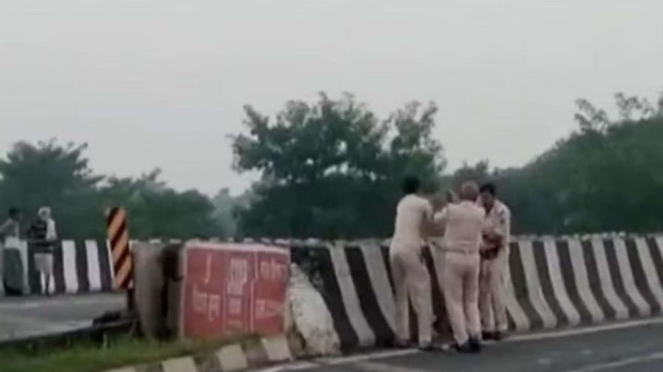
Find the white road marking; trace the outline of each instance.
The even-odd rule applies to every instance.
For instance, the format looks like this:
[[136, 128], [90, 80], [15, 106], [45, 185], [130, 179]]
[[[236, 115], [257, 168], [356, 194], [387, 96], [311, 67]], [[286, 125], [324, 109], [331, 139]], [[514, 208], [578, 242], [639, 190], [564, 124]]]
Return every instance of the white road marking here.
[[537, 334], [515, 335], [508, 338], [500, 342], [518, 342], [549, 339], [560, 338], [572, 336], [597, 333], [607, 331], [630, 328], [647, 325], [663, 324], [663, 318], [654, 318], [652, 319], [648, 319], [632, 321], [615, 324], [605, 325], [559, 331], [549, 332]]
[[380, 363], [368, 362], [359, 362], [361, 363], [354, 364], [353, 367], [354, 368], [368, 372], [428, 372], [430, 371], [408, 367], [401, 367], [393, 365]]
[[408, 349], [404, 350], [391, 350], [372, 353], [354, 356], [346, 357], [338, 357], [322, 358], [316, 359], [312, 362], [318, 363], [322, 365], [334, 365], [359, 362], [377, 359], [389, 358], [394, 357], [404, 356], [416, 354], [420, 352], [418, 349]]
[[[523, 335], [515, 335], [508, 338], [500, 343], [510, 343], [549, 339], [560, 338], [623, 329], [649, 325], [663, 324], [663, 318], [656, 318], [625, 322], [617, 324], [586, 327], [579, 329], [561, 331], [549, 332], [539, 334]], [[346, 357], [324, 357], [311, 360], [307, 366], [301, 368], [318, 368], [331, 365], [336, 365], [369, 361], [396, 357], [412, 355], [420, 353], [419, 349], [408, 349], [406, 350], [391, 350]], [[568, 372], [586, 372], [584, 371], [565, 371]], [[291, 370], [284, 367], [283, 371]], [[495, 342], [486, 342], [486, 344], [492, 344]]]
[[651, 354], [637, 357], [635, 357], [619, 361], [597, 364], [587, 366], [576, 369], [564, 371], [565, 372], [597, 372], [626, 366], [643, 363], [651, 361], [659, 360], [663, 359], [663, 352], [659, 352]]
[[82, 297], [67, 296], [56, 298], [50, 297], [52, 298], [34, 297], [20, 302], [0, 303], [0, 310], [10, 310], [15, 309], [19, 310], [24, 309], [30, 309], [42, 307], [56, 307], [67, 306], [90, 305], [100, 305], [104, 304], [115, 305], [115, 304], [122, 305], [126, 299], [120, 295], [115, 295], [103, 296], [93, 295], [91, 296], [80, 296]]

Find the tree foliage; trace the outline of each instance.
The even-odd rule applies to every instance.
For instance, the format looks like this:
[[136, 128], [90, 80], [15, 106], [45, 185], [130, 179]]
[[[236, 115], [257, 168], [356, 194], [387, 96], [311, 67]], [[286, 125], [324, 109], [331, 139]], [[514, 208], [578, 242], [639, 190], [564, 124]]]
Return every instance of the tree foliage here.
[[349, 94], [335, 101], [323, 94], [317, 102], [291, 101], [276, 117], [272, 125], [269, 119], [250, 106], [245, 107], [248, 133], [232, 137], [236, 171], [260, 171], [262, 178], [253, 188], [255, 200], [250, 207], [239, 212], [241, 230], [243, 234], [261, 236], [342, 238], [386, 235], [390, 233], [395, 205], [398, 199], [400, 181], [405, 174], [419, 175], [430, 190], [439, 187], [440, 177], [445, 164], [441, 144], [432, 137], [437, 107], [433, 104], [410, 103], [395, 112], [385, 120], [381, 120], [363, 104], [359, 103]]
[[137, 179], [129, 178], [106, 177], [93, 174], [84, 153], [88, 146], [71, 144], [61, 145], [54, 141], [33, 143], [21, 142], [14, 145], [4, 160], [0, 160], [0, 204], [5, 210], [11, 206], [17, 207], [22, 211], [24, 227], [31, 222], [40, 206], [47, 205], [53, 209], [60, 236], [64, 238], [89, 238], [105, 236], [104, 212], [109, 206], [122, 205], [127, 209], [131, 237], [136, 239], [159, 237], [185, 238], [196, 236], [218, 236], [222, 233], [212, 217], [214, 207], [207, 197], [195, 191], [176, 192], [157, 179], [161, 171], [156, 170]]
[[567, 233], [613, 231], [646, 232], [663, 230], [663, 199], [658, 195], [663, 186], [663, 93], [656, 108], [645, 99], [627, 96], [619, 92], [615, 97], [618, 116], [616, 120], [611, 119], [605, 110], [598, 109], [586, 100], [578, 100], [579, 113], [575, 116], [579, 126], [579, 131], [566, 138], [522, 168], [489, 171], [486, 163], [464, 167], [453, 175], [456, 184], [469, 175], [476, 179], [492, 179], [497, 183], [502, 199], [506, 200], [513, 211], [515, 232], [528, 233]]

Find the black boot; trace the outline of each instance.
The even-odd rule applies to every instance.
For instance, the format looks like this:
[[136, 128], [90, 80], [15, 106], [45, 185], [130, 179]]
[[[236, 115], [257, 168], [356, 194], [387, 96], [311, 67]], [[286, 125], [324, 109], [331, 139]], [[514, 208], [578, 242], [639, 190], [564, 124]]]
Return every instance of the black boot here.
[[481, 351], [482, 346], [480, 340], [477, 338], [470, 338], [468, 342], [470, 349], [471, 352], [474, 353], [480, 353]]
[[457, 343], [453, 346], [456, 351], [460, 353], [471, 353], [473, 352], [471, 347], [469, 341], [463, 344], [459, 344]]

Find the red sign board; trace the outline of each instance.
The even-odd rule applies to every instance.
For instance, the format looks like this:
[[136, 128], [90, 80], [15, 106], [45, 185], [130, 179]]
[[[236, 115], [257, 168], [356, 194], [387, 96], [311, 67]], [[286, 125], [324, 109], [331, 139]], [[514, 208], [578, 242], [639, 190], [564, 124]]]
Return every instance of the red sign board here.
[[181, 330], [182, 335], [187, 338], [207, 339], [239, 334], [257, 334], [265, 336], [282, 334], [284, 330], [285, 293], [288, 275], [289, 250], [261, 245], [199, 243], [188, 243], [185, 249], [184, 270], [184, 279], [182, 287]]

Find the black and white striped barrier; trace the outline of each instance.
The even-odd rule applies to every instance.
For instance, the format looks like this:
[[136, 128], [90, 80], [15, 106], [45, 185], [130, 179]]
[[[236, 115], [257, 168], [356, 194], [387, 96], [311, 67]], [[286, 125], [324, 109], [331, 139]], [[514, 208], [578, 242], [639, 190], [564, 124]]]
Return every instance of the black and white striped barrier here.
[[[54, 281], [51, 281], [49, 292], [57, 294], [66, 293], [72, 294], [76, 293], [103, 292], [112, 290], [113, 273], [110, 264], [111, 260], [107, 242], [103, 240], [64, 240], [54, 243], [53, 264], [53, 271]], [[4, 247], [5, 265], [4, 276], [7, 293], [24, 294], [41, 294], [44, 284], [36, 270], [33, 256], [26, 241], [20, 241]]]
[[[535, 240], [523, 239], [511, 242], [508, 273], [506, 277], [508, 318], [511, 330], [525, 331], [585, 325], [608, 321], [660, 315], [663, 307], [663, 236], [573, 239], [540, 238]], [[393, 295], [393, 287], [388, 260], [388, 247], [386, 242], [366, 242], [304, 244], [292, 246], [292, 259], [306, 274], [323, 299], [341, 345], [341, 350], [348, 351], [358, 347], [385, 345], [393, 341], [395, 307]], [[435, 262], [441, 258], [437, 250], [426, 254], [432, 284], [433, 304], [436, 315], [443, 316], [443, 304]], [[411, 329], [415, 320], [411, 318]]]

